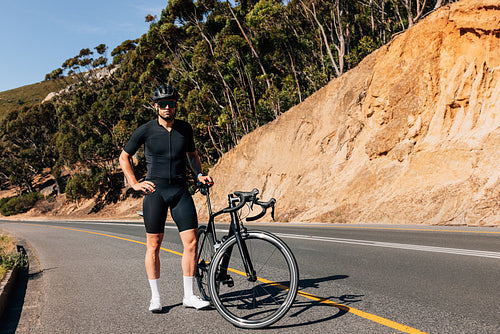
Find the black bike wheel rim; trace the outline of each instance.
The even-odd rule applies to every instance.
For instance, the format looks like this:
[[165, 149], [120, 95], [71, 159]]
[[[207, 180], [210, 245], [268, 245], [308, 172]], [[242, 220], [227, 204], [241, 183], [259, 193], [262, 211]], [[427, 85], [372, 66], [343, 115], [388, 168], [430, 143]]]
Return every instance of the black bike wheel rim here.
[[[298, 270], [292, 254], [286, 245], [280, 240], [263, 232], [251, 233], [245, 238], [250, 255], [254, 262], [255, 269], [259, 278], [257, 282], [249, 282], [246, 277], [245, 272], [235, 240], [233, 239], [222, 247], [214, 259], [214, 265], [219, 266], [222, 256], [230, 247], [234, 248], [229, 265], [229, 272], [234, 280], [234, 287], [230, 288], [223, 284], [219, 284], [217, 293], [212, 293], [214, 304], [220, 313], [229, 321], [237, 326], [247, 328], [259, 328], [268, 326], [281, 318], [289, 309], [295, 298], [298, 286]], [[215, 266], [210, 272], [210, 284], [215, 278], [217, 271]]]

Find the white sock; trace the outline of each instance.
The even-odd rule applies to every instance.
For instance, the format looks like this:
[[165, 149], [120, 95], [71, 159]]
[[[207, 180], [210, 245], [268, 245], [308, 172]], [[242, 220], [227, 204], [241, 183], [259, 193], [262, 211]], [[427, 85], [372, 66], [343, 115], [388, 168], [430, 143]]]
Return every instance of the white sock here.
[[183, 276], [184, 286], [184, 298], [188, 298], [192, 296], [194, 294], [193, 290], [194, 280], [194, 276], [188, 277], [190, 276]]
[[151, 288], [152, 299], [160, 300], [159, 285], [159, 279], [149, 279], [149, 283]]

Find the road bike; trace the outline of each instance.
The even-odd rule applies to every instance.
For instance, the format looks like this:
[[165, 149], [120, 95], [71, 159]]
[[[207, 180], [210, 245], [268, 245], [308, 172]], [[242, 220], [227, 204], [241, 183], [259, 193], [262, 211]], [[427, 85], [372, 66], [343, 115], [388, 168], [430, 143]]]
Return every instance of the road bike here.
[[[198, 240], [196, 278], [200, 292], [204, 298], [212, 303], [220, 314], [228, 321], [238, 327], [253, 329], [267, 327], [282, 318], [292, 305], [297, 295], [299, 276], [299, 272], [296, 260], [290, 248], [274, 234], [259, 230], [247, 230], [242, 221], [253, 221], [263, 217], [268, 209], [272, 209], [271, 215], [274, 219], [275, 198], [267, 202], [260, 201], [257, 196], [259, 192], [256, 188], [250, 192], [236, 191], [228, 196], [228, 207], [213, 214], [210, 201], [209, 187], [199, 183], [199, 191], [206, 196], [209, 215], [208, 225], [199, 227], [197, 236]], [[219, 240], [216, 233], [215, 218], [223, 214], [229, 214], [231, 219], [228, 233]], [[254, 206], [260, 206], [261, 212], [254, 216], [242, 218], [242, 210], [246, 205], [251, 213]]]

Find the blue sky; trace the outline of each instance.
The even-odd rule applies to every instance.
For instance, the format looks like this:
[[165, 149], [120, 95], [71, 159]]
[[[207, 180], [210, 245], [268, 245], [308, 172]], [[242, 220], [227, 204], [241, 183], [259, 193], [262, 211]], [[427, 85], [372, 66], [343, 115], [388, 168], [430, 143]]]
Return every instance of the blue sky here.
[[46, 74], [61, 66], [64, 61], [79, 54], [80, 50], [84, 48], [93, 48], [102, 43], [108, 46], [108, 58], [113, 49], [127, 39], [136, 39], [149, 30], [149, 23], [144, 22], [147, 14], [155, 15], [159, 18], [162, 10], [167, 6], [167, 0], [87, 0], [83, 1], [61, 0], [36, 1], [32, 0], [0, 0], [0, 92], [39, 82], [44, 80]]

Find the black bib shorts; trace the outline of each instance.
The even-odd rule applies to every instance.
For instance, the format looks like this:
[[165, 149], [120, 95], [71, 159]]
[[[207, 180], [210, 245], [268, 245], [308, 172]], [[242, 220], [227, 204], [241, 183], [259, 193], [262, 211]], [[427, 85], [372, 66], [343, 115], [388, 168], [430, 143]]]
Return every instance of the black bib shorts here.
[[146, 230], [147, 233], [164, 233], [165, 223], [167, 216], [168, 209], [170, 207], [171, 215], [177, 226], [179, 232], [198, 228], [197, 214], [193, 200], [185, 184], [171, 184], [153, 181], [156, 186], [155, 191], [144, 196], [143, 204], [143, 217]]

